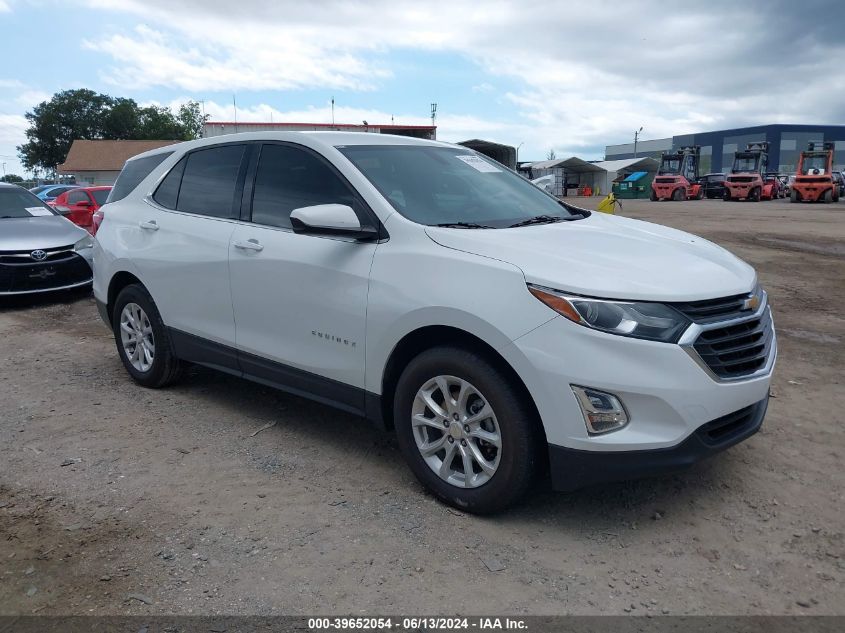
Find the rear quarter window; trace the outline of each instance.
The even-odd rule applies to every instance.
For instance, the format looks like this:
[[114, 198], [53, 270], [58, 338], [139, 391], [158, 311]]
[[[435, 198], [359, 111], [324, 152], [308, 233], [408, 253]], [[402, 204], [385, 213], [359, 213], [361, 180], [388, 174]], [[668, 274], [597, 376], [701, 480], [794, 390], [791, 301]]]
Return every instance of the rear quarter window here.
[[132, 159], [126, 162], [111, 191], [106, 202], [115, 202], [124, 198], [128, 195], [157, 167], [168, 157], [174, 152], [164, 152], [141, 158]]

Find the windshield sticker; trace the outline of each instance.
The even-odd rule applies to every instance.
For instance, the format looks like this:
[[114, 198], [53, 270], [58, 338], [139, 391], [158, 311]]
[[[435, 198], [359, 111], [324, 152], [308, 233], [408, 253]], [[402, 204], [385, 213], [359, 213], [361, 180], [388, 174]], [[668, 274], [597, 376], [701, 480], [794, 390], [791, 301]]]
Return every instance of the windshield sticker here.
[[49, 216], [53, 215], [51, 211], [43, 207], [26, 207], [25, 210], [32, 216]]
[[500, 172], [501, 170], [489, 163], [474, 155], [458, 155], [455, 157], [480, 172], [491, 173]]

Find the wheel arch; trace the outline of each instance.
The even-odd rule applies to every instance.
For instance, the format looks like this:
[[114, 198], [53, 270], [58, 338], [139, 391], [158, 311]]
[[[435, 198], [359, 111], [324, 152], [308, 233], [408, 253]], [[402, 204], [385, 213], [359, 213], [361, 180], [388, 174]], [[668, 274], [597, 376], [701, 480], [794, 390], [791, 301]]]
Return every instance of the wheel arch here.
[[124, 288], [130, 285], [135, 284], [145, 287], [144, 285], [136, 275], [126, 270], [119, 270], [113, 274], [109, 282], [106, 301], [107, 313], [111, 320], [113, 317], [114, 307], [117, 297]]
[[380, 413], [386, 429], [393, 429], [393, 394], [401, 373], [411, 360], [426, 350], [446, 345], [462, 347], [480, 354], [509, 379], [526, 400], [530, 407], [544, 443], [546, 441], [545, 430], [533, 397], [521, 377], [501, 353], [481, 338], [461, 328], [447, 325], [430, 325], [420, 327], [408, 333], [399, 340], [388, 357], [382, 376], [381, 384]]

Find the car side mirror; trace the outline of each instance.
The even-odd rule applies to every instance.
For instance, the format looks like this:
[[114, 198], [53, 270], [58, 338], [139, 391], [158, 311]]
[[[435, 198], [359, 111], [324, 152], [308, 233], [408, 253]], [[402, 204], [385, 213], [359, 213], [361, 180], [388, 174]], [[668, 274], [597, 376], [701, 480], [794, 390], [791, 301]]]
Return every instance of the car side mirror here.
[[351, 237], [358, 239], [371, 239], [377, 236], [378, 232], [376, 228], [367, 226], [362, 226], [356, 214], [350, 206], [339, 204], [322, 204], [294, 209], [290, 216], [291, 224], [294, 232], [299, 233], [317, 235], [331, 235]]

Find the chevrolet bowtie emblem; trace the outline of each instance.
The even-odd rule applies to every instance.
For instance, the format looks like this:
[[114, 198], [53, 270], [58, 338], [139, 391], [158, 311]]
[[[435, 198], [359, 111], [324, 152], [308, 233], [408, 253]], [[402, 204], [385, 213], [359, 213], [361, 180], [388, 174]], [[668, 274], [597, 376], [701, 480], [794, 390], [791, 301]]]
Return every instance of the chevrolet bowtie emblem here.
[[742, 310], [750, 310], [754, 311], [759, 307], [760, 303], [760, 299], [756, 294], [744, 300]]

